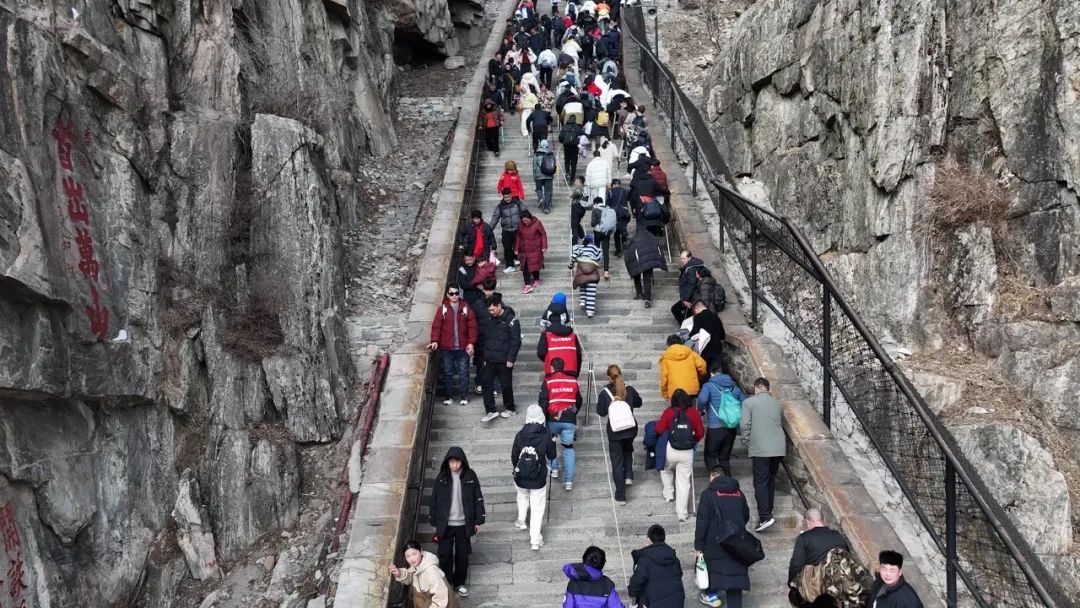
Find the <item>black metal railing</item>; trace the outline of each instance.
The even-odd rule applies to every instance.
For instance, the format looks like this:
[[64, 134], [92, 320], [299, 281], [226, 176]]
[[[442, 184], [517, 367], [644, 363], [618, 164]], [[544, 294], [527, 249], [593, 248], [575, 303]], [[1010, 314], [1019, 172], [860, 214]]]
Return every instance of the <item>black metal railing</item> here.
[[[405, 542], [416, 537], [424, 511], [423, 498], [425, 480], [430, 462], [430, 445], [440, 367], [437, 352], [430, 355], [424, 384], [423, 399], [418, 412], [417, 426], [420, 431], [412, 457], [403, 504], [403, 524], [399, 532], [395, 553], [395, 563], [404, 563], [402, 548]], [[474, 138], [458, 221], [455, 228], [465, 225], [470, 212], [477, 176], [482, 139], [477, 133]], [[411, 596], [407, 591], [407, 587], [391, 579], [387, 605], [390, 608], [408, 608], [412, 606]], [[446, 275], [445, 285], [450, 285], [455, 279], [461, 256], [455, 243], [454, 251]], [[450, 127], [450, 136], [452, 136], [455, 124]]]
[[1065, 607], [1071, 604], [966, 458], [951, 435], [844, 298], [811, 245], [787, 219], [754, 204], [731, 189], [732, 177], [701, 113], [679, 87], [676, 78], [648, 47], [641, 8], [623, 8], [624, 64], [637, 63], [655, 107], [668, 121], [673, 146], [692, 160], [695, 194], [700, 176], [721, 220], [720, 247], [731, 249], [749, 285], [751, 324], [760, 329], [760, 305], [767, 307], [816, 361], [815, 378], [820, 377], [821, 415], [832, 429], [834, 404], [849, 410], [945, 561], [945, 603], [956, 607], [964, 589], [969, 599], [984, 608], [1025, 607]]

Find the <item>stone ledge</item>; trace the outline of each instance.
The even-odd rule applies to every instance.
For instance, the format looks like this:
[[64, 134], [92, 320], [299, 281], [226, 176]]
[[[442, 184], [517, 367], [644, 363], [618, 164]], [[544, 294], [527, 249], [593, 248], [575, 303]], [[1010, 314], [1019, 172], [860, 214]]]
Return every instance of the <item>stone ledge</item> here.
[[426, 350], [430, 322], [443, 292], [446, 272], [452, 260], [453, 239], [461, 213], [479, 112], [479, 103], [487, 67], [486, 58], [494, 55], [501, 38], [502, 25], [512, 12], [516, 2], [505, 0], [472, 79], [465, 89], [447, 165], [423, 258], [426, 267], [435, 268], [430, 272], [422, 271], [418, 277], [408, 317], [406, 342], [394, 351], [371, 445], [380, 449], [372, 450], [363, 468], [365, 477], [355, 498], [348, 546], [343, 556], [334, 604], [340, 608], [376, 608], [386, 605], [390, 588], [390, 577], [387, 570], [395, 555], [404, 527], [413, 525], [406, 520], [406, 484], [413, 462], [412, 454], [419, 432], [419, 410], [424, 398], [424, 380], [431, 359]]
[[[789, 451], [788, 459], [800, 459], [824, 503], [820, 507], [827, 511], [848, 537], [856, 554], [870, 567], [875, 566], [878, 553], [885, 548], [905, 548], [888, 520], [878, 511], [853, 467], [844, 454], [837, 439], [829, 431], [812, 405], [779, 345], [759, 334], [747, 325], [743, 311], [732, 302], [720, 316], [725, 323], [727, 352], [737, 351], [744, 355], [738, 375], [744, 379], [762, 376], [770, 379], [774, 394], [784, 405], [784, 426], [794, 451]], [[724, 269], [723, 256], [707, 231], [698, 227], [706, 225], [701, 211], [693, 205], [689, 180], [682, 170], [673, 151], [666, 127], [654, 130], [652, 139], [655, 152], [668, 174], [672, 203], [678, 221], [672, 224], [685, 246], [712, 268]], [[905, 576], [919, 593], [925, 606], [937, 608], [945, 606], [916, 566], [905, 569]], [[628, 88], [634, 99], [648, 99], [652, 96], [642, 87], [637, 65], [626, 65]]]

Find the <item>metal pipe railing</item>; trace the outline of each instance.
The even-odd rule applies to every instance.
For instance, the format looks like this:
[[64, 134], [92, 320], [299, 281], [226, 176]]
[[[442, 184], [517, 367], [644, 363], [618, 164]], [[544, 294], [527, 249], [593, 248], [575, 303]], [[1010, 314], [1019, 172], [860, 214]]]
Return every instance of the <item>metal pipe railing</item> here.
[[[841, 292], [811, 245], [791, 221], [742, 197], [730, 187], [732, 177], [701, 114], [677, 84], [677, 79], [646, 44], [641, 9], [625, 8], [624, 13], [624, 64], [630, 55], [628, 51], [637, 46], [642, 73], [658, 110], [668, 117], [673, 147], [681, 144], [693, 161], [694, 187], [701, 174], [721, 222], [721, 243], [730, 243], [741, 270], [750, 284], [752, 325], [760, 329], [759, 304], [764, 304], [788, 329], [820, 365], [823, 421], [831, 428], [834, 386], [893, 477], [931, 539], [942, 553], [946, 566], [946, 602], [950, 607], [958, 604], [957, 581], [962, 582], [971, 598], [979, 606], [1066, 606], [1071, 605], [961, 452], [949, 432], [894, 363]], [[776, 266], [795, 275], [775, 279]], [[800, 293], [799, 280], [809, 283]]]

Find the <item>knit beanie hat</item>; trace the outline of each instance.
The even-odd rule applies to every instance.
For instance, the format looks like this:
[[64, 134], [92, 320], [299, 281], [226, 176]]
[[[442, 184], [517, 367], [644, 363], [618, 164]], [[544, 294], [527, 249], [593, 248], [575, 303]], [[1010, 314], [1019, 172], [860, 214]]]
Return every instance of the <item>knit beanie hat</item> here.
[[566, 295], [562, 292], [556, 292], [552, 298], [552, 304], [556, 304], [565, 305], [566, 303]]
[[534, 404], [527, 407], [526, 418], [526, 424], [535, 423], [542, 424], [546, 424], [546, 417], [542, 408], [538, 404]]

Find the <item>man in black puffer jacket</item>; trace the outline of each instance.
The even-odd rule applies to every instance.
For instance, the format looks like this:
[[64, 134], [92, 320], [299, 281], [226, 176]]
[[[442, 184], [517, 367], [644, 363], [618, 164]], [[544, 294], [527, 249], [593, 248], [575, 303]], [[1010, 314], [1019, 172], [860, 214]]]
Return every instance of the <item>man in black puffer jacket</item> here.
[[490, 318], [484, 319], [483, 342], [482, 352], [484, 361], [482, 390], [484, 405], [486, 413], [480, 422], [489, 423], [501, 414], [496, 412], [494, 397], [494, 385], [497, 378], [502, 388], [504, 409], [500, 416], [507, 419], [515, 413], [515, 405], [513, 391], [513, 368], [521, 346], [521, 328], [513, 309], [503, 304], [501, 292], [494, 292], [486, 301]]
[[628, 593], [630, 597], [636, 598], [638, 604], [645, 608], [682, 608], [685, 600], [684, 590], [682, 584], [682, 568], [673, 548], [665, 543], [666, 535], [662, 526], [654, 523], [648, 530], [647, 535], [650, 541], [650, 545], [632, 552], [634, 571], [629, 581]]
[[433, 486], [430, 508], [430, 521], [435, 530], [440, 566], [449, 581], [461, 596], [467, 595], [468, 591], [465, 585], [468, 576], [469, 558], [471, 551], [471, 538], [485, 521], [485, 510], [484, 501], [478, 477], [470, 467], [463, 449], [455, 446], [448, 449]]
[[698, 258], [694, 257], [688, 249], [680, 252], [679, 299], [670, 309], [677, 323], [682, 323], [691, 313], [693, 292], [698, 280], [698, 270], [704, 267], [704, 262]]
[[635, 287], [635, 299], [645, 299], [645, 308], [651, 308], [653, 276], [653, 271], [657, 269], [667, 271], [667, 265], [656, 237], [643, 227], [639, 227], [626, 247], [624, 261], [629, 275], [633, 278]]

